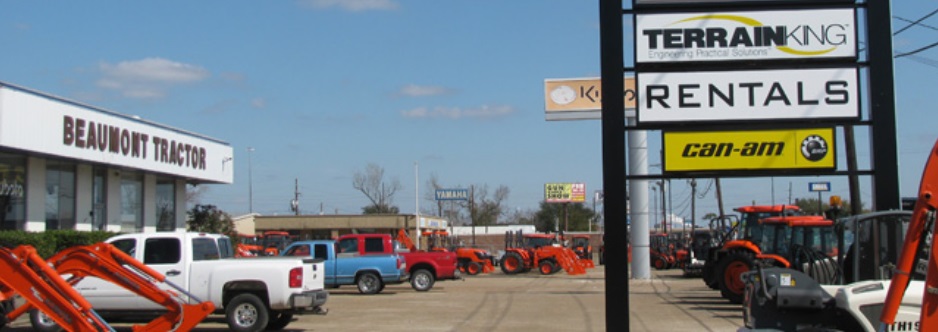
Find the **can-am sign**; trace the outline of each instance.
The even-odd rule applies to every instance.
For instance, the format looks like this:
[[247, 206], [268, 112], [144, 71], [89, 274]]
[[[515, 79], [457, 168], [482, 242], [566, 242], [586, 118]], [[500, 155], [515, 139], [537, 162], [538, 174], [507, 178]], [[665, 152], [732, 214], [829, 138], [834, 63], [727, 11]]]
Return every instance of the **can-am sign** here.
[[855, 9], [825, 9], [808, 11], [802, 10], [662, 14], [636, 14], [636, 63], [720, 61], [821, 58], [855, 58], [857, 53]]
[[637, 120], [639, 124], [652, 123], [676, 123], [736, 120], [752, 121], [786, 119], [859, 119], [858, 73], [856, 68], [828, 68], [823, 69], [767, 70], [703, 72], [637, 72], [638, 97]]

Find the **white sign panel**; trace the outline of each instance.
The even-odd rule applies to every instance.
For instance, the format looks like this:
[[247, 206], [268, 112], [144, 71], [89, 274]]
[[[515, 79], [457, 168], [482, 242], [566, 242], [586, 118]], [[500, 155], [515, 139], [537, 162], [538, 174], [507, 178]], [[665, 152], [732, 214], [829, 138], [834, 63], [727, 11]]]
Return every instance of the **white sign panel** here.
[[855, 16], [855, 9], [804, 10], [727, 12], [663, 14], [636, 14], [635, 42], [637, 63], [765, 60], [774, 59], [841, 58], [855, 58], [857, 46]]
[[217, 183], [233, 183], [233, 152], [231, 147], [226, 143], [162, 126], [75, 104], [7, 86], [0, 86], [0, 146], [86, 161], [163, 173]]
[[858, 73], [856, 68], [837, 68], [833, 69], [804, 69], [704, 72], [636, 73], [639, 94], [637, 119], [639, 123], [664, 123], [671, 122], [743, 120], [747, 121], [789, 119], [854, 119], [859, 117]]

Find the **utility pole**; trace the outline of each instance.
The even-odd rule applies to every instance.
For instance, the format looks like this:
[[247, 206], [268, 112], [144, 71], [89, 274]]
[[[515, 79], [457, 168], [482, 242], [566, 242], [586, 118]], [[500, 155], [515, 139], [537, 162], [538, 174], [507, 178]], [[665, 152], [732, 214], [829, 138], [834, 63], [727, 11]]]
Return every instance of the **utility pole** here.
[[298, 178], [296, 178], [295, 181], [295, 189], [294, 198], [291, 203], [291, 207], [295, 214], [295, 215], [299, 216], [300, 214], [298, 199], [298, 198], [300, 194], [298, 190]]
[[252, 166], [252, 154], [255, 149], [252, 147], [248, 147], [248, 164], [249, 186], [249, 212], [252, 213], [254, 212], [253, 207], [253, 189]]
[[469, 204], [469, 208], [472, 236], [472, 244], [474, 248], [476, 245], [475, 222], [475, 218], [474, 195], [474, 185], [470, 186]]
[[721, 218], [725, 217], [724, 209], [722, 199], [722, 193], [720, 180], [719, 178], [715, 178], [715, 183], [717, 202], [718, 203], [719, 217]]
[[415, 248], [419, 250], [420, 248], [420, 239], [421, 233], [419, 212], [419, 165], [417, 161], [414, 162], [415, 176], [415, 221], [416, 229], [414, 237], [415, 237]]

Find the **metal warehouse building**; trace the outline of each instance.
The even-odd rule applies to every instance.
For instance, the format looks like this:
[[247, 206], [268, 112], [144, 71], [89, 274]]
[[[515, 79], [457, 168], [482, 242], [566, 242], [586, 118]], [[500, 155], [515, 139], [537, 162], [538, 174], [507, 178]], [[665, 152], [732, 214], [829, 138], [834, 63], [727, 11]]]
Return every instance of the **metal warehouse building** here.
[[105, 230], [117, 232], [143, 232], [184, 230], [186, 226], [186, 184], [229, 184], [233, 182], [233, 151], [228, 143], [208, 137], [95, 107], [10, 84], [0, 82], [0, 222], [0, 229], [9, 230], [41, 231], [57, 229], [90, 230]]

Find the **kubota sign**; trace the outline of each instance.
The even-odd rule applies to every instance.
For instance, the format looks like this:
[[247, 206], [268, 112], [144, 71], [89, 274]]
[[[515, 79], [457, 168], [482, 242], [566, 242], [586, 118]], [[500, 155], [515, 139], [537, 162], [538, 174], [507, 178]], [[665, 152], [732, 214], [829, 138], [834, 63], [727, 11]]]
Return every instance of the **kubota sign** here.
[[808, 11], [802, 10], [693, 13], [663, 14], [636, 14], [636, 63], [761, 60], [776, 59], [833, 58], [855, 58], [857, 53], [855, 9], [825, 9]]
[[803, 169], [834, 169], [836, 160], [833, 128], [811, 128], [813, 129], [702, 132], [664, 132], [662, 138], [664, 149], [664, 172], [720, 171]]

